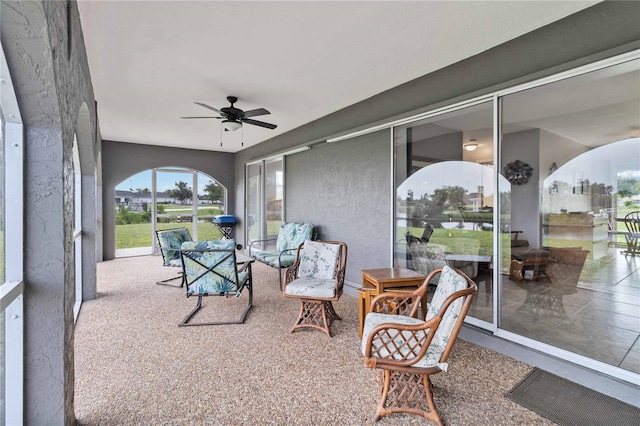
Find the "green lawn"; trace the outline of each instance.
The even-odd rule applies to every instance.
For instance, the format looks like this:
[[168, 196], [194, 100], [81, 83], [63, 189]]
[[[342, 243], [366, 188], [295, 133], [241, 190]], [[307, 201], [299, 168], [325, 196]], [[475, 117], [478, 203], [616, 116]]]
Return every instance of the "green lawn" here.
[[[151, 247], [153, 239], [151, 223], [140, 224], [116, 225], [116, 249], [144, 247]], [[198, 240], [211, 239], [219, 239], [221, 234], [217, 227], [210, 222], [202, 222], [198, 224]], [[193, 225], [190, 221], [185, 223], [157, 223], [157, 229], [162, 230], [180, 227], [187, 227], [193, 237]]]

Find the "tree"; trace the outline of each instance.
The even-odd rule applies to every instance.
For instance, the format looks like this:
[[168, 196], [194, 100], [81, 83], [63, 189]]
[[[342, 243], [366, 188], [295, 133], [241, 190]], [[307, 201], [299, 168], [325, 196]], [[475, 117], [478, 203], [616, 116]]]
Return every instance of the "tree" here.
[[202, 198], [212, 202], [217, 201], [222, 201], [224, 197], [224, 188], [216, 182], [212, 181], [208, 181], [210, 182], [206, 186], [205, 184], [204, 190], [205, 196]]
[[176, 189], [172, 191], [172, 196], [176, 199], [183, 205], [187, 200], [191, 200], [193, 196], [193, 191], [189, 188], [187, 182], [180, 181], [175, 183]]

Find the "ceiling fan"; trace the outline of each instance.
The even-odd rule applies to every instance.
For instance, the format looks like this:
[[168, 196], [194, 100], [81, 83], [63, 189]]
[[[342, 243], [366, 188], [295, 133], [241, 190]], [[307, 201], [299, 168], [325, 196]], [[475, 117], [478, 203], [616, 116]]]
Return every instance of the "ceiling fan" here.
[[184, 119], [222, 119], [222, 126], [225, 131], [234, 131], [239, 129], [242, 127], [242, 123], [250, 124], [270, 129], [274, 129], [278, 126], [276, 125], [248, 118], [257, 116], [271, 114], [268, 110], [262, 108], [246, 111], [244, 111], [233, 106], [238, 100], [238, 98], [234, 96], [228, 96], [227, 99], [231, 104], [229, 107], [225, 107], [218, 109], [203, 103], [197, 102], [193, 102], [196, 104], [220, 114], [220, 117], [212, 117], [208, 116], [198, 117], [180, 117]]

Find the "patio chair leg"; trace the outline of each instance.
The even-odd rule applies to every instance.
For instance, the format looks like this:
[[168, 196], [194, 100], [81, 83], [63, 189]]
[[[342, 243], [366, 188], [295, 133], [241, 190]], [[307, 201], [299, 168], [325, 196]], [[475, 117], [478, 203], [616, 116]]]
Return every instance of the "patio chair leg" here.
[[202, 300], [203, 296], [201, 295], [198, 296], [198, 300], [196, 306], [185, 318], [179, 325], [180, 327], [191, 326], [221, 325], [243, 324], [244, 323], [249, 312], [252, 308], [253, 298], [253, 291], [252, 282], [250, 281], [245, 285], [248, 289], [248, 304], [238, 320], [232, 321], [211, 322], [197, 323], [190, 323], [190, 321], [195, 315], [202, 307]]
[[183, 320], [179, 325], [180, 326], [192, 325], [194, 324], [188, 324], [188, 323], [192, 318], [199, 310], [202, 306], [202, 295], [199, 295], [198, 298], [196, 306]]
[[[182, 288], [183, 287], [185, 282], [185, 278], [182, 272], [178, 272], [178, 276], [156, 282], [157, 285], [164, 285], [172, 287]], [[181, 278], [181, 282], [179, 286], [177, 285], [169, 284], [169, 282], [173, 281]]]

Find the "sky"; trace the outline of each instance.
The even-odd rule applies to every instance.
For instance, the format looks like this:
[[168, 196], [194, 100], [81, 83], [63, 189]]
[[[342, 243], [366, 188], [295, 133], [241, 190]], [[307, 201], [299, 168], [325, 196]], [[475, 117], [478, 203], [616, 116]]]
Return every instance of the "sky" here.
[[[190, 172], [159, 172], [157, 174], [157, 188], [158, 192], [163, 192], [167, 190], [176, 188], [176, 182], [182, 181], [186, 182], [190, 188], [193, 188], [193, 178]], [[116, 190], [133, 190], [134, 192], [138, 189], [143, 189], [148, 188], [150, 191], [152, 186], [151, 170], [147, 170], [130, 177], [116, 186]], [[204, 186], [214, 179], [202, 173], [198, 173], [198, 195], [204, 194]]]

